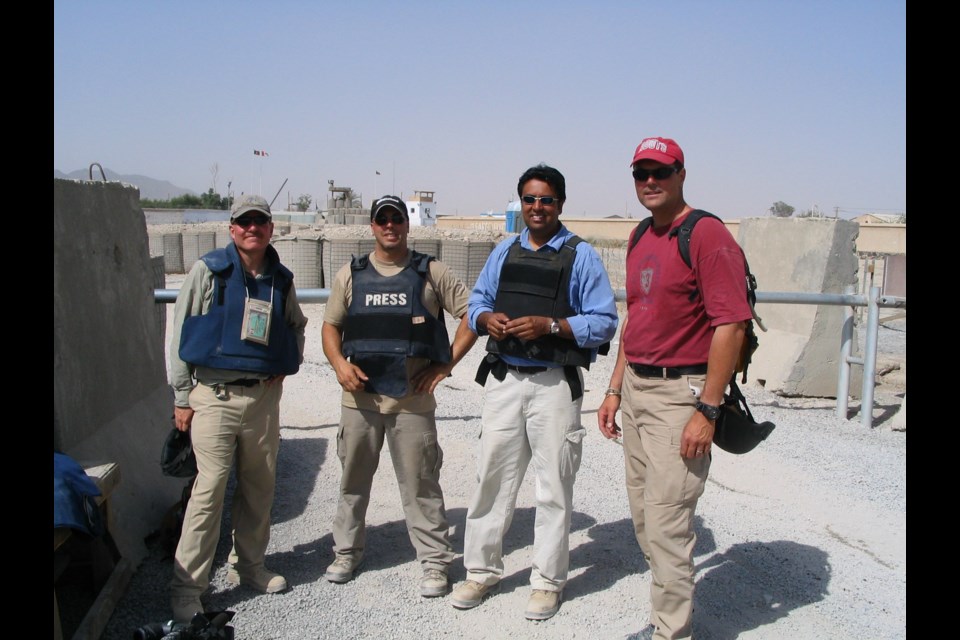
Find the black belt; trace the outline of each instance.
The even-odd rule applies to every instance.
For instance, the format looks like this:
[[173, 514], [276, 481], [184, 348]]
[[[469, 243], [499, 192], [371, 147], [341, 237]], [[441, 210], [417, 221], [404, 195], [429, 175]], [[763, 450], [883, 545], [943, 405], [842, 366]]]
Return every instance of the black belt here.
[[[546, 371], [549, 367], [541, 366], [517, 366], [508, 364], [493, 353], [488, 353], [481, 362], [474, 380], [483, 387], [488, 376], [491, 372], [497, 380], [503, 381], [505, 377], [507, 368], [521, 373], [532, 374]], [[572, 400], [576, 400], [582, 396], [583, 390], [576, 367], [572, 365], [563, 366], [564, 375], [570, 387]]]
[[533, 374], [540, 373], [545, 371], [549, 368], [545, 366], [520, 366], [512, 365], [506, 362], [506, 368], [523, 374]]
[[636, 375], [643, 377], [651, 377], [667, 379], [675, 379], [685, 375], [702, 375], [707, 373], [707, 364], [673, 367], [661, 367], [648, 365], [629, 363], [629, 365]]
[[224, 386], [235, 386], [250, 387], [257, 386], [264, 381], [260, 379], [238, 379], [236, 380], [224, 383], [223, 382]]

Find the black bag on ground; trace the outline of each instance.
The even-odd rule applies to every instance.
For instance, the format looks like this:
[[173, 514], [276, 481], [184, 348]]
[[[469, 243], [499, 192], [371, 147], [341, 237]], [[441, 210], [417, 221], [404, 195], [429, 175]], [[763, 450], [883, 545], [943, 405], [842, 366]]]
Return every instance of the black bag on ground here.
[[754, 418], [745, 398], [736, 383], [735, 374], [730, 383], [730, 394], [725, 394], [719, 418], [717, 419], [713, 441], [715, 445], [730, 453], [737, 454], [744, 454], [755, 448], [761, 441], [765, 440], [774, 429], [775, 425], [768, 421], [757, 423]]

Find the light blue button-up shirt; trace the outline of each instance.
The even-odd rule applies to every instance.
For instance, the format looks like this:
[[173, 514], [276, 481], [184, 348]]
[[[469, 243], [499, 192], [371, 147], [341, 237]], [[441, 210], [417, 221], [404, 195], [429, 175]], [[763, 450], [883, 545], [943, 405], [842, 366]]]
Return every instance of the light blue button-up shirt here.
[[[614, 294], [601, 259], [593, 247], [586, 242], [582, 242], [577, 246], [570, 280], [569, 297], [570, 306], [577, 314], [566, 318], [579, 347], [592, 349], [591, 362], [596, 361], [597, 347], [611, 340], [615, 335], [618, 323], [618, 316]], [[487, 333], [477, 328], [477, 318], [481, 313], [493, 311], [501, 270], [509, 248], [517, 239], [509, 238], [499, 243], [490, 254], [480, 274], [469, 299], [468, 316], [470, 327], [481, 336]], [[575, 236], [562, 223], [557, 233], [537, 250], [558, 252], [567, 240]], [[501, 355], [503, 361], [516, 366], [560, 366], [555, 363]], [[529, 240], [529, 229], [524, 229], [520, 235], [521, 246], [525, 249], [532, 250]]]

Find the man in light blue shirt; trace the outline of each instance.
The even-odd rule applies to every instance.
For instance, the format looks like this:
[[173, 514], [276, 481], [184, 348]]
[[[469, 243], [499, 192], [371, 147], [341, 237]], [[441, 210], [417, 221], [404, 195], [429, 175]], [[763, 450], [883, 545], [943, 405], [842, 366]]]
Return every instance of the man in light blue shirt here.
[[618, 319], [616, 304], [606, 271], [595, 250], [564, 227], [559, 219], [565, 199], [565, 181], [560, 171], [542, 164], [526, 170], [517, 184], [526, 227], [519, 237], [504, 240], [492, 251], [469, 298], [468, 317], [471, 328], [479, 335], [488, 335], [487, 353], [478, 371], [477, 382], [486, 387], [480, 444], [479, 482], [467, 514], [464, 556], [467, 579], [454, 590], [450, 601], [455, 608], [468, 609], [479, 605], [487, 595], [496, 589], [503, 574], [502, 552], [503, 534], [510, 526], [519, 488], [528, 465], [532, 462], [538, 485], [535, 531], [535, 555], [530, 577], [532, 592], [524, 615], [531, 620], [550, 619], [559, 609], [569, 567], [569, 535], [574, 480], [579, 467], [585, 430], [580, 422], [583, 387], [582, 368], [588, 368], [615, 335]]

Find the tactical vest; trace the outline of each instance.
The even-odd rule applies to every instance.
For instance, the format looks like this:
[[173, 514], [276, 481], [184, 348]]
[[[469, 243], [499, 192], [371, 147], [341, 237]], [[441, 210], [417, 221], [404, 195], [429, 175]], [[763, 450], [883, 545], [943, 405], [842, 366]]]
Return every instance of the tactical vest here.
[[[273, 268], [272, 276], [260, 278], [247, 277], [235, 246], [231, 243], [225, 248], [212, 251], [200, 258], [214, 274], [213, 300], [207, 314], [186, 317], [182, 326], [179, 354], [183, 361], [196, 366], [279, 375], [291, 375], [299, 370], [299, 349], [295, 333], [287, 324], [284, 312], [287, 293], [292, 285], [293, 274], [279, 262], [279, 257], [272, 246], [267, 247], [266, 259]], [[246, 295], [259, 300], [273, 300], [268, 346], [242, 339], [241, 333]]]
[[352, 277], [352, 298], [343, 328], [342, 352], [368, 376], [365, 391], [399, 398], [408, 394], [406, 359], [410, 357], [424, 358], [434, 362], [447, 363], [451, 358], [450, 344], [441, 309], [437, 318], [423, 304], [422, 295], [432, 257], [412, 250], [410, 262], [401, 272], [392, 276], [383, 276], [369, 264], [369, 256], [354, 257], [351, 263]]
[[[560, 319], [576, 314], [569, 301], [569, 287], [577, 246], [583, 240], [575, 236], [567, 240], [559, 251], [532, 251], [522, 247], [518, 236], [509, 249], [501, 269], [499, 283], [494, 304], [494, 312], [502, 312], [512, 319], [534, 315]], [[579, 347], [574, 341], [550, 335], [546, 335], [534, 340], [524, 341], [512, 336], [499, 341], [489, 338], [485, 349], [492, 354], [507, 355], [565, 365], [579, 366], [589, 368], [592, 353], [591, 349]]]

